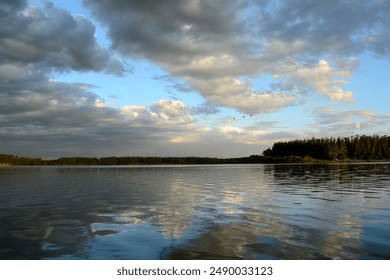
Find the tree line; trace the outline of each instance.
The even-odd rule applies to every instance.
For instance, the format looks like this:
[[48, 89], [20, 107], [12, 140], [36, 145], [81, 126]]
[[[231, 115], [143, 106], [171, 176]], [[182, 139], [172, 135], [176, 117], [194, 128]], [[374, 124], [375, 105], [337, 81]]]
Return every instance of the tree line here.
[[40, 165], [57, 165], [61, 166], [74, 165], [148, 165], [167, 165], [190, 164], [238, 164], [253, 163], [262, 157], [254, 155], [249, 157], [233, 158], [222, 158], [200, 157], [146, 157], [132, 156], [116, 157], [118, 156], [96, 158], [98, 157], [62, 157], [57, 159], [47, 160], [41, 158], [31, 157], [24, 157], [7, 154], [0, 154], [0, 165], [25, 165], [29, 166]]
[[109, 157], [63, 157], [56, 159], [49, 160], [35, 157], [28, 157], [6, 154], [0, 154], [0, 165], [74, 165], [164, 165], [187, 164], [235, 164], [268, 163], [307, 162], [320, 161], [379, 160], [383, 161], [390, 160], [390, 136], [375, 136], [357, 135], [356, 136], [332, 138], [315, 138], [274, 143], [272, 147], [267, 149], [260, 155], [252, 155], [248, 157], [232, 158], [190, 157], [150, 157], [128, 156], [119, 157], [115, 156]]
[[8, 154], [0, 154], [0, 166], [3, 165], [42, 165], [46, 162], [41, 158], [33, 157], [26, 157]]
[[314, 138], [302, 140], [295, 140], [291, 141], [274, 143], [272, 147], [264, 151], [262, 155], [266, 158], [278, 159], [285, 157], [299, 157], [308, 159], [331, 160], [329, 161], [340, 160], [386, 160], [390, 159], [390, 136], [382, 136], [376, 135], [372, 136], [360, 135], [356, 135], [357, 136], [332, 138]]

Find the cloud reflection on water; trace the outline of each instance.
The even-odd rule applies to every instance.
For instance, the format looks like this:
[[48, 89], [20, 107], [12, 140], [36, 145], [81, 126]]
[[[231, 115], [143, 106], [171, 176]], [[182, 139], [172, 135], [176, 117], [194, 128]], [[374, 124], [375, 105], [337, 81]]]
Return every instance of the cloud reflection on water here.
[[379, 224], [385, 230], [389, 228], [389, 165], [283, 165], [203, 166], [95, 168], [1, 168], [0, 174], [6, 187], [0, 188], [1, 212], [0, 257], [4, 259], [64, 258], [97, 259], [290, 259], [328, 259], [390, 258], [390, 247], [385, 245], [386, 239], [373, 223]]

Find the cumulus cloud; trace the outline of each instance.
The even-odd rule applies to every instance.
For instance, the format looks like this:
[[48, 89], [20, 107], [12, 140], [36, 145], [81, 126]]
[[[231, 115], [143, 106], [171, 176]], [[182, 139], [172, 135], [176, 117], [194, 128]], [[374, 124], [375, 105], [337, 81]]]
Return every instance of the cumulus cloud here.
[[215, 104], [236, 109], [241, 112], [248, 114], [267, 113], [276, 111], [286, 106], [294, 104], [296, 101], [296, 97], [283, 93], [257, 92], [254, 90], [249, 82], [245, 82], [233, 77], [223, 77], [225, 78], [207, 79], [209, 80], [197, 79], [188, 79], [194, 88], [201, 93], [203, 97]]
[[160, 100], [154, 104], [149, 108], [142, 106], [125, 106], [119, 109], [122, 118], [128, 125], [126, 126], [139, 127], [154, 127], [158, 128], [167, 127], [172, 127], [173, 130], [177, 129], [177, 126], [186, 126], [191, 124], [195, 122], [194, 117], [190, 113], [190, 108], [180, 101], [174, 100]]
[[[230, 1], [228, 6], [222, 1], [198, 1], [192, 0], [176, 2], [168, 1], [104, 1], [84, 0], [84, 3], [102, 23], [108, 27], [108, 33], [113, 42], [113, 48], [128, 56], [144, 58], [163, 67], [172, 76], [179, 77], [208, 101], [219, 106], [229, 107], [245, 113], [261, 113], [272, 112], [294, 104], [297, 99], [302, 99], [301, 93], [316, 94], [336, 102], [352, 101], [353, 93], [342, 88], [348, 83], [354, 69], [346, 70], [339, 67], [337, 60], [348, 55], [344, 60], [365, 49], [373, 50], [379, 52], [379, 38], [384, 38], [387, 29], [383, 28], [383, 8], [388, 10], [388, 6], [378, 2], [352, 1], [326, 1], [322, 3], [310, 1]], [[264, 90], [252, 90], [250, 86], [241, 82], [242, 77], [255, 78], [264, 75], [273, 75], [284, 78], [271, 86], [266, 93]], [[382, 55], [386, 55], [386, 44], [382, 43]], [[325, 59], [312, 60], [316, 56], [323, 56]]]
[[353, 70], [355, 70], [358, 64], [356, 58], [351, 57], [348, 62], [341, 63], [339, 60], [333, 69], [326, 60], [319, 60], [319, 61], [306, 66], [289, 63], [284, 66], [284, 71], [277, 75], [277, 80], [279, 80], [279, 84], [275, 88], [279, 87], [282, 89], [290, 88], [298, 93], [304, 93], [308, 91], [314, 91], [324, 96], [333, 101], [338, 101], [345, 102], [352, 101], [353, 97], [353, 92], [342, 89], [343, 85], [347, 84], [352, 75]]
[[[296, 98], [303, 99], [302, 93], [317, 94], [332, 101], [339, 102], [351, 101], [354, 93], [344, 89], [356, 67], [347, 70], [338, 64], [338, 60], [346, 60], [365, 50], [369, 50], [388, 58], [389, 49], [386, 11], [390, 12], [390, 5], [383, 1], [316, 1], [310, 0], [298, 1], [229, 1], [229, 5], [222, 1], [208, 1], [188, 0], [177, 3], [170, 0], [160, 1], [107, 1], [83, 0], [84, 4], [108, 29], [108, 34], [113, 42], [113, 48], [128, 56], [146, 59], [161, 66], [172, 76], [179, 77], [208, 101], [220, 106], [230, 107], [242, 112], [261, 113], [272, 112], [296, 104]], [[274, 75], [284, 78], [265, 90], [248, 90], [249, 86], [237, 83], [244, 77], [252, 79], [263, 75]]]
[[242, 21], [248, 4], [244, 1], [231, 1], [228, 6], [224, 1], [180, 1], [180, 3], [168, 1], [133, 1], [124, 3], [120, 1], [94, 1], [86, 0], [85, 5], [90, 8], [99, 20], [108, 27], [108, 33], [113, 42], [113, 47], [126, 55], [144, 58], [158, 64], [168, 71], [172, 76], [181, 78], [192, 89], [198, 92], [208, 101], [215, 105], [234, 108], [242, 112], [258, 113], [275, 111], [285, 106], [291, 105], [296, 98], [286, 93], [258, 92], [251, 90], [247, 84], [240, 81], [239, 76], [250, 76], [256, 74], [261, 67], [258, 56], [252, 49], [258, 40], [245, 33], [246, 24]]

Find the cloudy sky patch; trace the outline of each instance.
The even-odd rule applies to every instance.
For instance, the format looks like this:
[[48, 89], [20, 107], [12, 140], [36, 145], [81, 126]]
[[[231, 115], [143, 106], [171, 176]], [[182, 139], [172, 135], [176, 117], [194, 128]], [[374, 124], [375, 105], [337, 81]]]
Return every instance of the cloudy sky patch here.
[[312, 0], [276, 1], [208, 1], [198, 0], [130, 1], [108, 0], [60, 1], [19, 0], [0, 2], [0, 152], [48, 157], [83, 155], [138, 155], [211, 156], [226, 157], [259, 154], [274, 142], [313, 136], [348, 136], [358, 134], [390, 134], [390, 117], [383, 104], [389, 104], [389, 86], [386, 74], [390, 72], [389, 21], [390, 4], [385, 1], [316, 1]]

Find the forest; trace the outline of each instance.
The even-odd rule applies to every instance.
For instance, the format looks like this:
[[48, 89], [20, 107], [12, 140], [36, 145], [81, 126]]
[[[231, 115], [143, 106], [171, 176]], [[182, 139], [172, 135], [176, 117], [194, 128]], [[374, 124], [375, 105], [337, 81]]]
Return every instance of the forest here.
[[313, 159], [333, 161], [338, 160], [363, 160], [367, 161], [374, 160], [390, 160], [390, 136], [380, 136], [376, 135], [372, 136], [360, 135], [355, 135], [357, 136], [332, 138], [314, 138], [303, 140], [296, 140], [285, 142], [278, 142], [273, 144], [272, 148], [267, 149], [263, 153], [264, 160], [269, 159], [277, 160], [289, 157], [299, 157], [309, 159]]
[[62, 166], [77, 165], [163, 165], [186, 164], [238, 164], [271, 163], [295, 163], [318, 162], [328, 162], [341, 161], [345, 162], [352, 161], [386, 161], [390, 160], [390, 136], [375, 136], [357, 135], [356, 136], [332, 138], [315, 138], [274, 143], [272, 147], [267, 149], [260, 155], [252, 155], [248, 157], [232, 158], [190, 157], [153, 157], [125, 156], [119, 157], [115, 156], [109, 157], [63, 157], [56, 159], [44, 159], [37, 157], [28, 157], [6, 154], [0, 154], [0, 166], [13, 165], [26, 165], [30, 166], [39, 165], [58, 165]]

